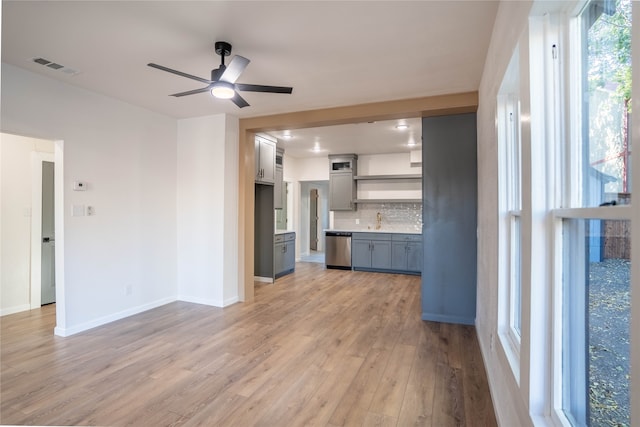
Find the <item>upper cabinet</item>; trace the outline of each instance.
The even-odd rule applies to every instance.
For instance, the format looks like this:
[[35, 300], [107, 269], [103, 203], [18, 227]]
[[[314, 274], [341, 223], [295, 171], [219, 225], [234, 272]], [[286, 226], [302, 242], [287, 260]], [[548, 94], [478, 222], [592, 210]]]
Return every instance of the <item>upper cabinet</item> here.
[[255, 182], [261, 184], [274, 185], [276, 177], [276, 142], [260, 136], [255, 136]]
[[355, 210], [356, 206], [354, 202], [356, 195], [356, 182], [354, 178], [357, 173], [357, 154], [346, 154], [342, 155], [329, 155], [330, 171], [329, 209], [335, 211], [348, 211]]
[[276, 150], [275, 174], [274, 193], [274, 209], [283, 209], [285, 202], [286, 192], [283, 187], [284, 186], [283, 177], [283, 161], [284, 149], [278, 147]]

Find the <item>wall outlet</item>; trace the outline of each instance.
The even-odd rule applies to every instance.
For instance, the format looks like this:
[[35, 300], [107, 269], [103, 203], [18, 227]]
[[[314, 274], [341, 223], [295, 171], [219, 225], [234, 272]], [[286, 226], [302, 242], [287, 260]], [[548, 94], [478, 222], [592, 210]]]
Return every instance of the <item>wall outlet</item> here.
[[92, 206], [87, 206], [86, 209], [86, 214], [87, 216], [91, 216], [95, 215], [95, 208]]
[[355, 219], [355, 224], [358, 225], [360, 224], [360, 219]]
[[132, 295], [133, 291], [133, 285], [126, 285], [125, 288], [125, 295]]

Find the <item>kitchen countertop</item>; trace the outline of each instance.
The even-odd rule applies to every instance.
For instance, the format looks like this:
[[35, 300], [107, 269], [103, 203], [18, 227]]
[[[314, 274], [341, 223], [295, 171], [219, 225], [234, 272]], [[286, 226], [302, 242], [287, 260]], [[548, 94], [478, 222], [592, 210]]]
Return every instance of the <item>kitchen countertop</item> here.
[[388, 230], [383, 228], [378, 230], [372, 229], [325, 229], [324, 232], [340, 232], [363, 233], [378, 233], [399, 234], [412, 234], [419, 235], [423, 234], [419, 231], [413, 230]]
[[290, 233], [295, 233], [295, 231], [291, 230], [277, 230], [273, 233], [276, 235], [278, 235]]

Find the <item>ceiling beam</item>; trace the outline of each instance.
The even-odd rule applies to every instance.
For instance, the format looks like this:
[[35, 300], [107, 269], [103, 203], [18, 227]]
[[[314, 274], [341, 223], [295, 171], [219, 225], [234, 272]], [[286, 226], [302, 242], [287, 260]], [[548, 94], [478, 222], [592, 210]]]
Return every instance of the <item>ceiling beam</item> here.
[[470, 92], [372, 103], [279, 114], [240, 119], [240, 130], [258, 132], [317, 127], [374, 121], [456, 114], [476, 112], [478, 104], [478, 91]]

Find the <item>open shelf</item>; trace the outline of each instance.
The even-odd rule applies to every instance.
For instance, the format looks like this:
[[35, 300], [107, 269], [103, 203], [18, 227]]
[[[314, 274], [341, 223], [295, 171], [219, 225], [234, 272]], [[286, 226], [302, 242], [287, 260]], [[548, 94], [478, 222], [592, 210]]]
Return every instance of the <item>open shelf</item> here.
[[354, 176], [354, 180], [422, 180], [422, 174], [400, 174], [398, 175], [360, 175]]
[[358, 204], [362, 204], [387, 203], [422, 203], [422, 199], [355, 199], [354, 203]]

